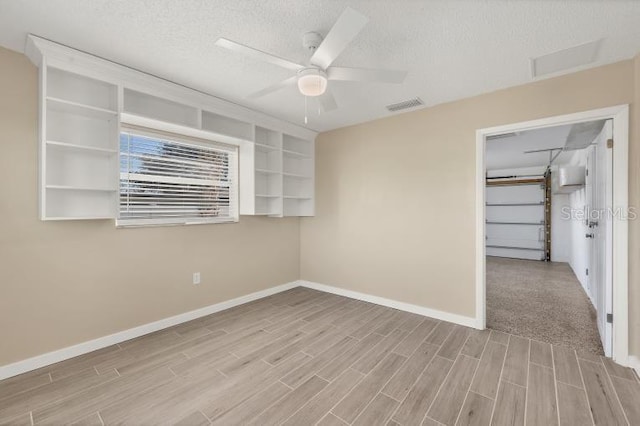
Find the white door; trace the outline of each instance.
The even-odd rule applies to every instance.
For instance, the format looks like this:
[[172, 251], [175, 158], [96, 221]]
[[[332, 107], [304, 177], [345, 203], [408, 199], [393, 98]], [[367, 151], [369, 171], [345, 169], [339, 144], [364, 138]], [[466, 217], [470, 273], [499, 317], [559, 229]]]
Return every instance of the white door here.
[[585, 237], [590, 239], [588, 264], [589, 268], [589, 288], [597, 313], [597, 325], [606, 355], [611, 356], [612, 342], [612, 323], [607, 321], [608, 314], [612, 314], [612, 272], [611, 265], [612, 243], [612, 218], [610, 214], [612, 203], [612, 150], [607, 147], [607, 141], [612, 138], [612, 132], [611, 119], [605, 125], [601, 133], [596, 139], [588, 154], [586, 188], [588, 218], [587, 219], [588, 230]]

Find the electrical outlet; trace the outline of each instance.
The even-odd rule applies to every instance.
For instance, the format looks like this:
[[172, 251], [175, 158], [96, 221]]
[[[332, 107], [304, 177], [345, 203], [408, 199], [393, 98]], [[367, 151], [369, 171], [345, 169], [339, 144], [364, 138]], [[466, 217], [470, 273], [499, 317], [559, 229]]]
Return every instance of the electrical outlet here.
[[200, 284], [201, 280], [201, 277], [200, 272], [194, 272], [193, 275], [193, 284], [195, 285]]

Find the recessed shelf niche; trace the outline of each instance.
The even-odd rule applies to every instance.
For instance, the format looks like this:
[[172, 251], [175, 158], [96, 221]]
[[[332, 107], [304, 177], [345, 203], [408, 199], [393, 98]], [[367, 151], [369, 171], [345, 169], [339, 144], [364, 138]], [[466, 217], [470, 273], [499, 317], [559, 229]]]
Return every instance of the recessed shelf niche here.
[[199, 117], [200, 111], [196, 108], [176, 102], [129, 89], [124, 89], [124, 101], [123, 110], [127, 113], [171, 123], [197, 128], [199, 124]]
[[202, 130], [205, 130], [245, 140], [253, 140], [254, 126], [250, 123], [207, 111], [202, 111]]

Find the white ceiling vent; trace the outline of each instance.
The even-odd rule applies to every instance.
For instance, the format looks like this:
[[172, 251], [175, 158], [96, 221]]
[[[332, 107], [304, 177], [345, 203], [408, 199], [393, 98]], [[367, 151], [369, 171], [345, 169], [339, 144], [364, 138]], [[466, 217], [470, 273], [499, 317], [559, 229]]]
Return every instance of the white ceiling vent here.
[[555, 73], [579, 67], [592, 63], [596, 61], [602, 40], [597, 40], [588, 43], [565, 49], [535, 58], [531, 58], [531, 70], [533, 78]]
[[416, 98], [411, 99], [397, 103], [388, 105], [386, 107], [388, 111], [394, 112], [402, 110], [417, 107], [425, 104], [420, 98], [416, 97]]

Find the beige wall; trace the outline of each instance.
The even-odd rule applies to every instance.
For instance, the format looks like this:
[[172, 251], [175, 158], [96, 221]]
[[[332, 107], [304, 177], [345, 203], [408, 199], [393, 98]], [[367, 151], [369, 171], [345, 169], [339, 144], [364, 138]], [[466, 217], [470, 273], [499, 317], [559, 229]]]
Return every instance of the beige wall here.
[[[477, 129], [557, 115], [634, 102], [634, 61], [624, 61], [619, 63], [525, 85], [321, 134], [316, 142], [316, 217], [301, 219], [301, 278], [471, 317], [475, 316], [475, 255], [474, 251], [475, 163], [475, 133]], [[638, 136], [634, 140], [631, 180], [638, 183]], [[633, 333], [640, 334], [638, 323], [640, 308], [636, 298], [633, 315], [635, 319]], [[632, 290], [637, 296], [639, 275], [635, 266], [631, 280]], [[637, 183], [630, 199], [633, 206], [639, 203]], [[636, 353], [640, 352], [636, 341]]]
[[[23, 55], [0, 49], [0, 219], [0, 366], [16, 361], [301, 278], [469, 316], [474, 316], [474, 227], [475, 129], [624, 103], [632, 103], [632, 121], [630, 201], [637, 206], [640, 193], [640, 101], [640, 58], [554, 79], [547, 80], [322, 134], [317, 140], [317, 217], [302, 220], [300, 234], [297, 219], [242, 218], [239, 224], [135, 229], [115, 229], [111, 221], [71, 222], [42, 222], [37, 219], [37, 71]], [[631, 224], [630, 282], [632, 354], [640, 354], [640, 266], [640, 226], [635, 222]], [[200, 286], [190, 285], [191, 273], [200, 270], [203, 281]]]
[[[0, 48], [0, 343], [0, 366], [47, 352], [294, 280], [299, 277], [299, 219], [277, 219], [242, 217], [239, 224], [210, 225], [130, 229], [115, 229], [113, 221], [41, 222], [37, 217], [37, 70], [25, 56]], [[202, 282], [198, 287], [191, 284], [192, 272], [202, 272]]]

